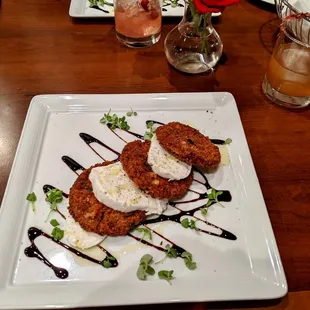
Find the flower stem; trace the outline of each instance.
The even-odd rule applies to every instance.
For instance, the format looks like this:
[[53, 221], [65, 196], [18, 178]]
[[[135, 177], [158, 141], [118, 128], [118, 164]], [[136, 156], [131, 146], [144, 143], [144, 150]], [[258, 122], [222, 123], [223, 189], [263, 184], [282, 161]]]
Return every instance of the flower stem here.
[[207, 27], [208, 14], [204, 14], [203, 17], [203, 25], [201, 30], [202, 42], [202, 53], [204, 54], [208, 54], [209, 52], [209, 47], [207, 37], [207, 31], [206, 27]]

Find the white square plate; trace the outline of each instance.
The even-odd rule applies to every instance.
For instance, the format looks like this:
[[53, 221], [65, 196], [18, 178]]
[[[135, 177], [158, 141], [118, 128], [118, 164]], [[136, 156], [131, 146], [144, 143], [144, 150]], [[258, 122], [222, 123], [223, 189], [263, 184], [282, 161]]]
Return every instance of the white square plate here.
[[[50, 95], [34, 97], [30, 106], [4, 197], [0, 215], [0, 271], [0, 308], [43, 308], [121, 305], [135, 304], [277, 298], [287, 294], [287, 284], [274, 236], [247, 144], [234, 98], [230, 93], [179, 93], [175, 94], [104, 95]], [[105, 239], [101, 245], [114, 255], [120, 264], [117, 268], [107, 269], [78, 257], [50, 240], [40, 236], [34, 241], [46, 258], [55, 265], [66, 269], [70, 273], [66, 279], [58, 279], [50, 268], [37, 259], [26, 257], [23, 250], [30, 245], [27, 232], [32, 225], [50, 234], [53, 227], [45, 221], [49, 208], [42, 189], [45, 184], [50, 184], [68, 193], [76, 177], [62, 159], [65, 154], [86, 168], [102, 160], [80, 137], [79, 133], [87, 133], [120, 152], [125, 143], [98, 120], [111, 108], [113, 113], [124, 115], [131, 107], [139, 116], [128, 117], [128, 121], [132, 131], [144, 135], [146, 121], [151, 119], [166, 123], [170, 121], [180, 121], [194, 126], [214, 139], [232, 138], [232, 144], [221, 146], [224, 161], [217, 170], [205, 175], [213, 188], [230, 191], [232, 198], [231, 202], [223, 202], [225, 209], [215, 204], [208, 210], [207, 221], [225, 229], [237, 237], [235, 241], [184, 228], [178, 223], [169, 221], [148, 225], [160, 234], [193, 254], [198, 269], [192, 271], [188, 270], [181, 259], [168, 259], [162, 264], [156, 265], [156, 271], [163, 269], [174, 270], [175, 278], [170, 285], [155, 275], [146, 281], [137, 280], [136, 272], [142, 254], [150, 253], [158, 262], [165, 254], [153, 247], [143, 244], [128, 236]], [[36, 213], [32, 211], [25, 198], [28, 193], [33, 191], [37, 194]], [[112, 160], [116, 155], [108, 152], [96, 142], [91, 146], [102, 156]], [[103, 259], [103, 253], [97, 247], [84, 253], [99, 260]], [[223, 232], [219, 229], [215, 229], [203, 222], [197, 222], [197, 226], [218, 234]], [[153, 243], [164, 248], [166, 241], [154, 233]], [[131, 134], [117, 130], [118, 134], [128, 141], [135, 139]], [[206, 193], [205, 187], [194, 181], [192, 189]], [[188, 205], [180, 204], [179, 208], [189, 210], [197, 207], [197, 202]], [[59, 208], [65, 214], [68, 200], [64, 200]], [[63, 218], [56, 213], [52, 215], [63, 225]], [[198, 202], [198, 206], [206, 204], [206, 199]], [[194, 215], [203, 219], [199, 210]], [[193, 193], [189, 193], [183, 200], [188, 200]], [[195, 179], [202, 180], [196, 172]], [[169, 206], [169, 212], [177, 211]]]
[[[114, 17], [114, 13], [113, 0], [108, 0], [104, 6], [98, 6], [98, 8], [89, 8], [89, 0], [71, 0], [69, 12], [69, 16], [76, 18], [103, 18]], [[165, 0], [162, 6], [162, 11], [163, 17], [169, 17], [178, 16], [182, 17], [184, 13], [184, 0], [179, 0], [175, 6], [170, 0]], [[220, 16], [222, 13], [213, 13], [212, 16]]]

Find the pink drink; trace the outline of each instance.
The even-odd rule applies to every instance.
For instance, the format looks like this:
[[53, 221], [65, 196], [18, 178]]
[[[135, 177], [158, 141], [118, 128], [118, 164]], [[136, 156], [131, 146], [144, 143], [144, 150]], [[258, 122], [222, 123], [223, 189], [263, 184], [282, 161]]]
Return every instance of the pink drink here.
[[160, 35], [162, 15], [159, 0], [115, 0], [115, 25], [118, 38], [125, 44], [131, 46], [148, 46], [156, 43], [159, 39]]

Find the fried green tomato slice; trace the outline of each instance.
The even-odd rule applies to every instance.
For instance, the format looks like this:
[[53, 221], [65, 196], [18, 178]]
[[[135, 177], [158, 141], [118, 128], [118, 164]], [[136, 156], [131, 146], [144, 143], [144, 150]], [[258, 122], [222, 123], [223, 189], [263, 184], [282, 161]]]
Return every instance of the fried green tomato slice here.
[[169, 153], [176, 158], [186, 163], [202, 169], [215, 168], [218, 166], [221, 160], [221, 155], [218, 147], [211, 142], [209, 138], [190, 126], [182, 124], [178, 122], [171, 122], [156, 129], [156, 136], [161, 146]]
[[148, 165], [147, 160], [150, 145], [149, 141], [142, 142], [142, 141], [137, 140], [127, 144], [124, 148], [120, 157], [123, 168], [131, 180], [142, 190], [154, 198], [171, 200], [183, 197], [187, 192], [193, 180], [193, 172], [186, 178], [182, 180], [178, 180], [170, 181], [155, 174], [152, 170], [151, 166]]

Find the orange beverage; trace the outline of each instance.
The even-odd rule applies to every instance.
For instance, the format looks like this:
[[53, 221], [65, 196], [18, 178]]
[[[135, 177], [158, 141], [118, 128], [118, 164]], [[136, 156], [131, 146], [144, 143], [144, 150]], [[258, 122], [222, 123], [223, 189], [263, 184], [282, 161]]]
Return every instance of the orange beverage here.
[[160, 2], [159, 0], [115, 0], [115, 24], [117, 36], [120, 41], [126, 45], [139, 47], [152, 45], [158, 41], [160, 36], [162, 18]]
[[310, 36], [303, 35], [309, 31], [306, 19], [310, 17], [310, 13], [304, 14], [291, 14], [284, 19], [280, 27], [280, 31], [263, 81], [262, 88], [265, 95], [273, 102], [288, 108], [302, 108], [310, 105]]
[[297, 97], [301, 97], [310, 96], [310, 49], [300, 47], [296, 47], [296, 43], [291, 43], [289, 44], [283, 44], [280, 48], [281, 50], [272, 55], [266, 75], [268, 81], [273, 88], [280, 93], [288, 96]]

